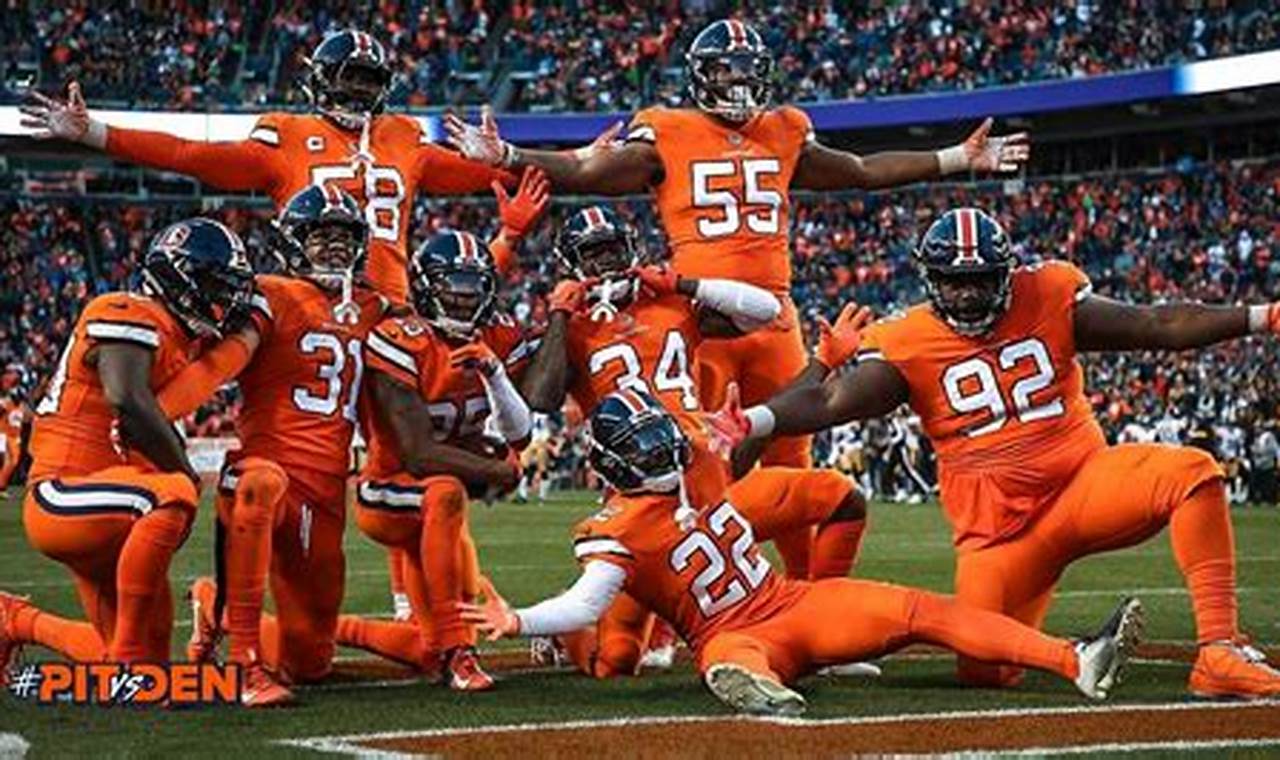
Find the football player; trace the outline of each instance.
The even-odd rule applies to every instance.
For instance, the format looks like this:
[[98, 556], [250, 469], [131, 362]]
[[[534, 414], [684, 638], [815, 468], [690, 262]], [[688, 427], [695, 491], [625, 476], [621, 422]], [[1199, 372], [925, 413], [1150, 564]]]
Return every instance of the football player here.
[[[358, 278], [365, 258], [366, 217], [353, 197], [331, 185], [310, 185], [291, 199], [277, 218], [277, 251], [288, 275], [259, 275], [248, 336], [234, 336], [210, 352], [210, 361], [196, 363], [164, 389], [160, 398], [167, 414], [178, 417], [194, 408], [193, 397], [236, 377], [244, 402], [236, 426], [241, 448], [228, 456], [219, 480], [218, 504], [221, 588], [215, 589], [224, 601], [229, 660], [245, 667], [241, 703], [251, 708], [287, 704], [293, 697], [282, 681], [307, 682], [324, 678], [331, 668], [344, 579], [343, 533], [350, 445], [357, 416], [366, 336], [383, 318], [389, 304]], [[195, 662], [210, 657], [220, 638], [222, 617], [216, 613], [212, 583], [202, 578], [191, 589], [195, 621], [187, 655]], [[264, 616], [262, 606], [269, 581], [277, 615]], [[217, 367], [211, 359], [225, 350], [232, 359]]]
[[[673, 254], [674, 271], [689, 278], [732, 278], [772, 291], [783, 303], [783, 317], [773, 326], [741, 337], [706, 342], [693, 368], [705, 408], [719, 408], [732, 381], [751, 404], [768, 398], [803, 370], [807, 360], [796, 310], [790, 298], [789, 190], [885, 189], [959, 172], [1016, 170], [1030, 156], [1026, 134], [989, 137], [990, 119], [961, 143], [935, 152], [885, 152], [863, 157], [824, 146], [816, 140], [808, 115], [793, 106], [771, 107], [774, 59], [755, 29], [737, 20], [719, 20], [704, 28], [691, 43], [686, 59], [692, 109], [645, 108], [632, 119], [622, 146], [613, 150], [541, 151], [521, 149], [502, 140], [491, 114], [486, 111], [478, 128], [450, 115], [444, 121], [451, 140], [466, 156], [496, 167], [537, 166], [544, 170], [559, 191], [618, 195], [651, 190]], [[761, 461], [767, 465], [809, 467], [810, 438], [792, 437], [773, 442]], [[778, 544], [791, 567], [803, 563], [809, 531], [799, 531], [797, 536]]]
[[[457, 606], [464, 598], [465, 555], [462, 550], [469, 496], [491, 499], [516, 487], [520, 468], [507, 453], [528, 441], [532, 422], [529, 410], [513, 383], [537, 344], [496, 308], [498, 276], [492, 257], [476, 237], [467, 232], [445, 232], [426, 240], [410, 262], [410, 291], [416, 315], [387, 319], [374, 330], [367, 342], [368, 393], [373, 409], [367, 414], [369, 454], [357, 487], [357, 524], [375, 541], [404, 551], [405, 582], [422, 644], [392, 624], [345, 617], [340, 624], [339, 643], [364, 647], [415, 666], [432, 668], [420, 658], [438, 652], [443, 679], [454, 690], [472, 691], [490, 689], [494, 682], [480, 667], [474, 649], [474, 629], [462, 620]], [[487, 426], [497, 435], [497, 442], [486, 442]]]
[[[35, 137], [67, 139], [104, 151], [116, 158], [190, 175], [220, 189], [263, 191], [271, 196], [278, 209], [309, 184], [332, 184], [351, 194], [360, 203], [370, 235], [366, 275], [375, 289], [399, 304], [406, 298], [407, 241], [415, 196], [420, 192], [448, 195], [485, 191], [497, 181], [514, 184], [512, 175], [469, 160], [432, 143], [415, 118], [384, 112], [393, 76], [392, 59], [379, 41], [363, 31], [345, 30], [325, 36], [306, 61], [300, 84], [311, 105], [311, 114], [278, 112], [261, 115], [245, 140], [226, 142], [185, 141], [165, 133], [108, 126], [90, 116], [76, 82], [70, 84], [66, 103], [35, 93], [36, 104], [23, 106], [23, 125], [35, 130]], [[500, 235], [503, 268], [514, 263], [513, 240], [521, 232], [509, 229], [510, 235]]]
[[8, 487], [22, 458], [22, 442], [23, 428], [30, 420], [30, 410], [15, 390], [15, 392], [0, 398], [0, 435], [3, 439], [3, 451], [0, 451], [0, 492], [7, 492]]
[[[959, 600], [1041, 626], [1062, 572], [1076, 559], [1141, 543], [1168, 526], [1174, 555], [1189, 590], [1201, 647], [1188, 684], [1192, 693], [1204, 696], [1260, 697], [1280, 694], [1280, 674], [1243, 640], [1238, 629], [1233, 538], [1221, 469], [1206, 452], [1187, 447], [1145, 444], [1107, 445], [1082, 388], [1083, 374], [1076, 358], [1079, 351], [1186, 350], [1256, 333], [1280, 334], [1280, 305], [1225, 307], [1195, 304], [1131, 305], [1095, 295], [1084, 272], [1063, 261], [1018, 268], [1006, 233], [995, 219], [978, 209], [964, 208], [947, 212], [928, 228], [913, 256], [930, 300], [866, 329], [856, 368], [817, 384], [799, 386], [748, 410], [725, 408], [710, 421], [727, 441], [816, 431], [851, 420], [883, 416], [909, 402], [937, 451], [942, 506], [951, 524], [957, 553], [956, 592]], [[1021, 672], [964, 659], [959, 666], [963, 681], [1005, 686], [1017, 682]]]
[[464, 605], [465, 616], [494, 639], [504, 636], [560, 634], [593, 624], [624, 591], [672, 623], [694, 650], [697, 667], [710, 691], [734, 709], [754, 713], [793, 715], [804, 712], [805, 698], [785, 685], [824, 665], [881, 656], [914, 642], [931, 642], [988, 662], [1008, 662], [1042, 669], [1072, 680], [1087, 697], [1106, 698], [1137, 634], [1141, 605], [1127, 599], [1097, 635], [1075, 643], [1043, 634], [1004, 616], [922, 590], [842, 577], [811, 581], [784, 579], [774, 573], [754, 542], [752, 527], [723, 492], [695, 494], [686, 472], [690, 442], [673, 416], [655, 399], [640, 390], [622, 390], [603, 398], [589, 418], [590, 462], [610, 487], [602, 511], [578, 524], [573, 549], [583, 569], [578, 579], [564, 594], [515, 611], [490, 587], [484, 605]]
[[155, 393], [215, 339], [235, 331], [248, 319], [253, 276], [242, 241], [222, 224], [197, 217], [171, 225], [153, 239], [143, 260], [141, 291], [109, 293], [92, 299], [82, 312], [38, 407], [31, 447], [34, 458], [22, 514], [29, 542], [39, 551], [68, 567], [88, 622], [61, 619], [11, 595], [0, 593], [0, 674], [6, 671], [17, 645], [36, 642], [77, 661], [168, 662], [174, 609], [167, 575], [171, 559], [188, 534], [198, 503], [198, 480], [180, 440], [160, 408]]

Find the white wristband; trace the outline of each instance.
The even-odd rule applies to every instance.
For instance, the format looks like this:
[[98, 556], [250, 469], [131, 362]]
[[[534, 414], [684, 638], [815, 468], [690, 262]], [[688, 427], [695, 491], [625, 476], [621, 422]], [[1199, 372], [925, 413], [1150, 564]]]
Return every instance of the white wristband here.
[[956, 145], [935, 152], [939, 165], [940, 175], [947, 175], [967, 170], [971, 167], [968, 156], [963, 145]]
[[504, 168], [510, 168], [519, 162], [519, 149], [511, 143], [503, 141], [503, 152], [501, 164]]
[[1268, 332], [1270, 328], [1269, 323], [1269, 313], [1272, 305], [1253, 305], [1248, 308], [1248, 328], [1250, 333], [1259, 333]]
[[107, 126], [103, 123], [94, 119], [90, 119], [85, 132], [81, 137], [80, 142], [84, 144], [99, 150], [105, 150], [107, 143]]
[[774, 430], [776, 423], [775, 415], [766, 405], [762, 404], [748, 408], [743, 412], [750, 424], [748, 438], [761, 438], [768, 437]]

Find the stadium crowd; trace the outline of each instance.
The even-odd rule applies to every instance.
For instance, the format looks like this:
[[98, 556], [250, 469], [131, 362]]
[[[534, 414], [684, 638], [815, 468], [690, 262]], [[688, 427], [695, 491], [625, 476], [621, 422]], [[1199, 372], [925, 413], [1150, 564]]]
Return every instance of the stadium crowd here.
[[222, 109], [299, 101], [302, 94], [290, 88], [303, 56], [327, 31], [355, 25], [375, 30], [394, 55], [399, 74], [391, 104], [417, 106], [494, 100], [506, 110], [625, 110], [678, 97], [678, 57], [707, 19], [727, 13], [756, 24], [775, 53], [780, 97], [796, 102], [972, 88], [1135, 69], [1275, 47], [1280, 28], [1280, 6], [1263, 0], [1193, 3], [1170, 0], [1081, 1], [1050, 7], [1021, 0], [950, 0], [928, 3], [747, 2], [722, 0], [606, 3], [597, 0], [432, 2], [387, 0], [354, 8], [345, 3], [201, 4], [76, 3], [54, 8], [12, 2], [0, 19], [0, 94], [31, 78], [47, 90], [77, 78], [90, 101], [190, 109]]
[[[1099, 293], [1142, 302], [1183, 299], [1256, 302], [1275, 297], [1280, 279], [1280, 161], [1260, 164], [1212, 164], [1158, 173], [1039, 180], [1022, 187], [1001, 183], [916, 188], [905, 192], [797, 198], [795, 206], [793, 294], [808, 321], [850, 298], [885, 313], [924, 297], [909, 260], [913, 238], [939, 208], [973, 204], [992, 210], [1009, 229], [1019, 256], [1027, 264], [1046, 258], [1068, 258], [1089, 273]], [[0, 205], [0, 270], [0, 363], [19, 379], [16, 393], [29, 398], [52, 372], [79, 307], [92, 295], [129, 285], [138, 256], [155, 230], [193, 210], [184, 205], [72, 204], [9, 199]], [[1275, 341], [1251, 339], [1205, 352], [1171, 357], [1146, 354], [1089, 357], [1085, 363], [1094, 406], [1111, 439], [1191, 440], [1212, 447], [1241, 473], [1235, 494], [1274, 502], [1280, 384], [1271, 369], [1280, 363]], [[818, 440], [819, 457], [864, 475], [876, 493], [907, 498], [925, 495], [933, 478], [931, 461], [915, 421], [904, 413], [884, 424], [841, 430]], [[545, 317], [545, 298], [556, 276], [552, 247], [555, 229], [572, 204], [555, 204], [548, 218], [522, 247], [522, 270], [508, 281], [504, 296], [508, 309], [521, 321], [533, 325]], [[411, 240], [448, 227], [492, 234], [496, 217], [485, 200], [444, 201], [424, 198], [418, 204]], [[217, 215], [244, 236], [261, 269], [270, 269], [268, 215], [264, 209], [226, 208]], [[187, 420], [188, 435], [229, 435], [235, 410], [235, 391], [224, 391], [222, 398]], [[621, 204], [650, 256], [661, 256], [664, 246], [647, 200]], [[579, 479], [580, 447], [572, 439], [559, 446], [562, 479]]]

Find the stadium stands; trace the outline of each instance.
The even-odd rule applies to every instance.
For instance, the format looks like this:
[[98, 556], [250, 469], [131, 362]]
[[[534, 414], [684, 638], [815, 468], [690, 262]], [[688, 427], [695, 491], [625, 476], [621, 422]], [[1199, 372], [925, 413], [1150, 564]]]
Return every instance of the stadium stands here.
[[[76, 77], [93, 103], [220, 110], [297, 102], [301, 94], [290, 87], [303, 54], [328, 30], [358, 25], [375, 30], [396, 55], [402, 72], [391, 102], [396, 105], [422, 106], [493, 101], [503, 110], [623, 110], [680, 96], [679, 53], [706, 20], [740, 4], [711, 0], [657, 3], [491, 2], [440, 4], [412, 0], [372, 4], [355, 11], [340, 3], [222, 4], [203, 13], [201, 5], [86, 4], [48, 11], [20, 4], [0, 18], [0, 92], [33, 79], [47, 89]], [[776, 55], [782, 98], [803, 102], [982, 87], [1144, 68], [1274, 47], [1280, 28], [1280, 6], [1258, 0], [1193, 4], [1170, 1], [1080, 2], [1054, 9], [1015, 0], [864, 4], [838, 9], [832, 2], [750, 3], [737, 16], [758, 24]]]

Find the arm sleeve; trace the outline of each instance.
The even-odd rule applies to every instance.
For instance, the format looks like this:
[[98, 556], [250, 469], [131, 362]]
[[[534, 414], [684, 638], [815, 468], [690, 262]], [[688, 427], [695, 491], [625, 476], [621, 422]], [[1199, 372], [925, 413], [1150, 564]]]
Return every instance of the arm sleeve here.
[[514, 611], [520, 622], [520, 633], [527, 636], [550, 635], [566, 633], [592, 625], [603, 615], [625, 584], [627, 573], [623, 568], [612, 562], [603, 560], [592, 560], [585, 565], [582, 573], [574, 585], [560, 595], [532, 606]]
[[498, 180], [508, 186], [514, 186], [517, 181], [516, 176], [507, 171], [495, 168], [467, 159], [458, 153], [433, 144], [422, 144], [418, 148], [415, 170], [418, 190], [442, 195], [463, 194], [490, 190], [491, 181]]
[[85, 324], [85, 334], [91, 345], [101, 342], [121, 342], [134, 344], [153, 351], [160, 347], [163, 333], [162, 329], [149, 308], [136, 302], [126, 294], [110, 294], [96, 299], [87, 306], [83, 317]]
[[234, 379], [247, 365], [252, 356], [249, 345], [240, 337], [234, 335], [227, 338], [206, 352], [171, 379], [158, 394], [157, 400], [167, 419], [174, 420], [193, 412], [220, 387]]
[[270, 190], [275, 181], [276, 158], [280, 149], [278, 132], [263, 120], [259, 120], [250, 138], [236, 142], [213, 142], [186, 140], [161, 132], [109, 127], [106, 149], [113, 156], [154, 168], [184, 173], [216, 187], [228, 190]]
[[480, 376], [492, 413], [494, 426], [499, 435], [507, 442], [521, 441], [531, 433], [531, 415], [528, 405], [513, 384], [505, 369], [500, 365], [492, 377]]
[[747, 332], [761, 328], [773, 321], [781, 312], [782, 306], [778, 299], [766, 290], [753, 285], [732, 280], [711, 278], [698, 280], [696, 298], [699, 304], [726, 316], [740, 329]]

